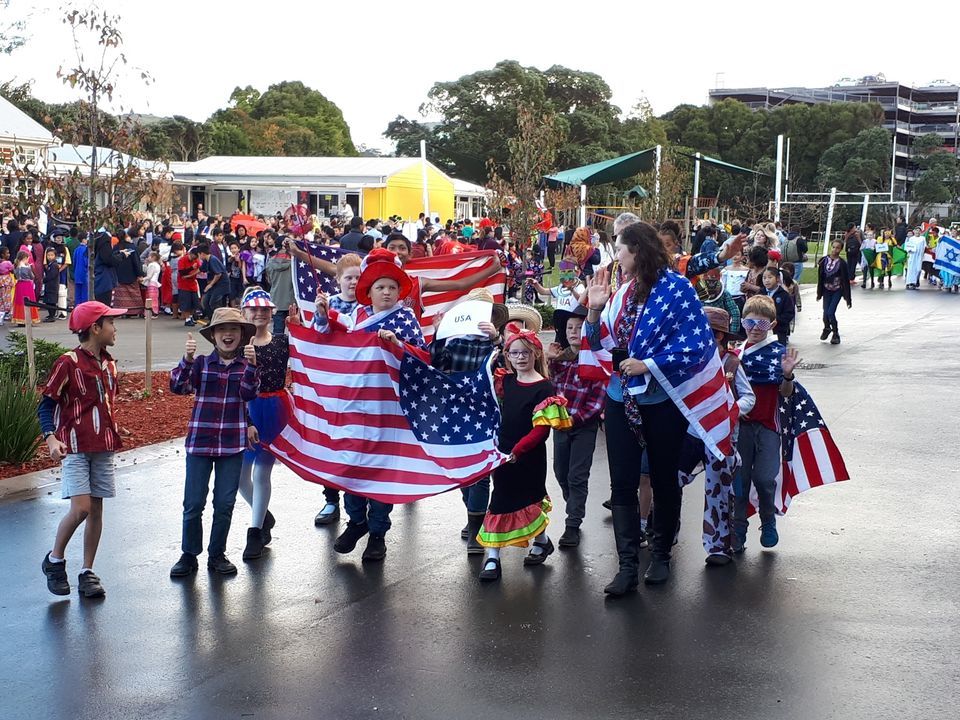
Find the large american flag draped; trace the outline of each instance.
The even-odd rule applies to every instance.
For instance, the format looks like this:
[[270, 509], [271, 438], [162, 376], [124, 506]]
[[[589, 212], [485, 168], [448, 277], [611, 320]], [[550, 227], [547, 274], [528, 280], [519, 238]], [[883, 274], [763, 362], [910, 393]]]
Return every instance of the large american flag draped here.
[[[495, 250], [443, 255], [410, 260], [404, 267], [405, 272], [415, 278], [445, 280], [458, 280], [489, 268], [498, 260]], [[294, 277], [294, 294], [305, 321], [309, 324], [315, 309], [315, 301], [318, 290], [329, 295], [339, 291], [335, 278], [312, 268], [308, 262], [294, 258], [296, 270]], [[423, 311], [420, 321], [426, 342], [431, 342], [434, 331], [433, 320], [438, 313], [445, 312], [473, 288], [463, 290], [423, 293], [421, 297]], [[496, 302], [504, 302], [506, 271], [501, 270], [477, 284], [476, 287], [486, 287], [494, 296]], [[298, 246], [316, 257], [335, 263], [346, 251], [333, 247], [308, 244], [298, 241]]]
[[[649, 295], [635, 325], [629, 348], [629, 356], [645, 362], [650, 373], [629, 377], [626, 391], [637, 396], [645, 391], [651, 378], [656, 380], [687, 419], [691, 432], [701, 439], [709, 452], [718, 459], [733, 455], [732, 435], [737, 416], [737, 408], [728, 384], [713, 336], [701, 304], [691, 283], [684, 277], [670, 270], [664, 270]], [[619, 289], [601, 314], [601, 353], [580, 353], [581, 377], [591, 377], [612, 372], [611, 351], [615, 345], [615, 328], [635, 283], [631, 282]]]
[[319, 333], [310, 326], [290, 326], [290, 363], [294, 391], [288, 396], [290, 423], [270, 446], [271, 452], [302, 478], [388, 503], [408, 502], [470, 484], [475, 479], [491, 472], [508, 458], [495, 448], [500, 419], [489, 362], [474, 374], [448, 375], [432, 368], [403, 349], [379, 339], [376, 332], [347, 332], [334, 322], [329, 333]]
[[[800, 383], [794, 382], [794, 391], [790, 398], [781, 398], [778, 418], [781, 432], [782, 454], [781, 472], [778, 478], [775, 501], [778, 514], [786, 512], [793, 497], [812, 488], [850, 479], [841, 454], [812, 398]], [[781, 360], [786, 348], [770, 339], [746, 348], [742, 355], [742, 366], [752, 384], [779, 385], [782, 379]], [[755, 492], [751, 495], [751, 515], [756, 508]]]

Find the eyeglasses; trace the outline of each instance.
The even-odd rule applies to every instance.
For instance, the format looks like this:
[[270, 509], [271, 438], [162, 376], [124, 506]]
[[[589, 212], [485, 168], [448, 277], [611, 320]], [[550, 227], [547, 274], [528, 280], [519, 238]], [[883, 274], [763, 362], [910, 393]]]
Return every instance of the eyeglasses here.
[[771, 320], [763, 319], [745, 318], [740, 321], [742, 325], [747, 331], [751, 331], [755, 329], [761, 332], [765, 332], [770, 330], [772, 326]]
[[522, 359], [529, 358], [532, 353], [528, 349], [523, 351], [511, 351], [507, 353], [508, 357], [516, 359]]

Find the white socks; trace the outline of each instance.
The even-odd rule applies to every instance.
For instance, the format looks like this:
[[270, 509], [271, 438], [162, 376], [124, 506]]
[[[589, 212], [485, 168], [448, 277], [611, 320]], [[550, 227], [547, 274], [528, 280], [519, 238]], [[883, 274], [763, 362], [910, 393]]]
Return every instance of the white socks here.
[[56, 564], [63, 563], [65, 562], [65, 558], [57, 558], [53, 556], [52, 551], [48, 554], [49, 561]]
[[529, 553], [531, 555], [539, 555], [546, 552], [545, 548], [549, 542], [545, 529], [542, 533], [535, 537]]
[[496, 563], [492, 562], [500, 559], [500, 548], [487, 547], [486, 551], [486, 555], [484, 563], [484, 570], [492, 570], [496, 568]]

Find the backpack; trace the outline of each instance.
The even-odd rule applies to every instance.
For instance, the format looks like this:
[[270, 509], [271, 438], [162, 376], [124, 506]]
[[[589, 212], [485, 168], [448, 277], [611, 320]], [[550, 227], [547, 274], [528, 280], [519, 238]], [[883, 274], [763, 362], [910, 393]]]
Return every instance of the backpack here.
[[800, 253], [798, 248], [797, 239], [789, 240], [784, 244], [784, 261], [787, 262], [795, 263], [800, 261]]

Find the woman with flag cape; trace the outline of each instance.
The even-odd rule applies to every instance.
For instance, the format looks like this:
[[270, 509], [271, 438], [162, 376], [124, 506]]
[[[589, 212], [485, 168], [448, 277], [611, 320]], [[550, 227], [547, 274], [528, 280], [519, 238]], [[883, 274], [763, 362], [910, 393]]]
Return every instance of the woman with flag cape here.
[[671, 269], [671, 260], [653, 225], [641, 221], [624, 228], [617, 239], [617, 261], [632, 278], [612, 296], [605, 270], [592, 279], [588, 288], [589, 315], [584, 325], [585, 347], [593, 353], [581, 353], [581, 376], [592, 377], [599, 370], [611, 376], [605, 415], [614, 527], [620, 570], [604, 591], [617, 597], [637, 588], [639, 577], [639, 520], [637, 502], [640, 431], [646, 441], [655, 506], [652, 561], [643, 576], [646, 584], [660, 584], [669, 578], [671, 549], [678, 524], [681, 500], [680, 471], [702, 460], [705, 451], [720, 461], [733, 455], [732, 434], [737, 412], [704, 310], [690, 281]]

